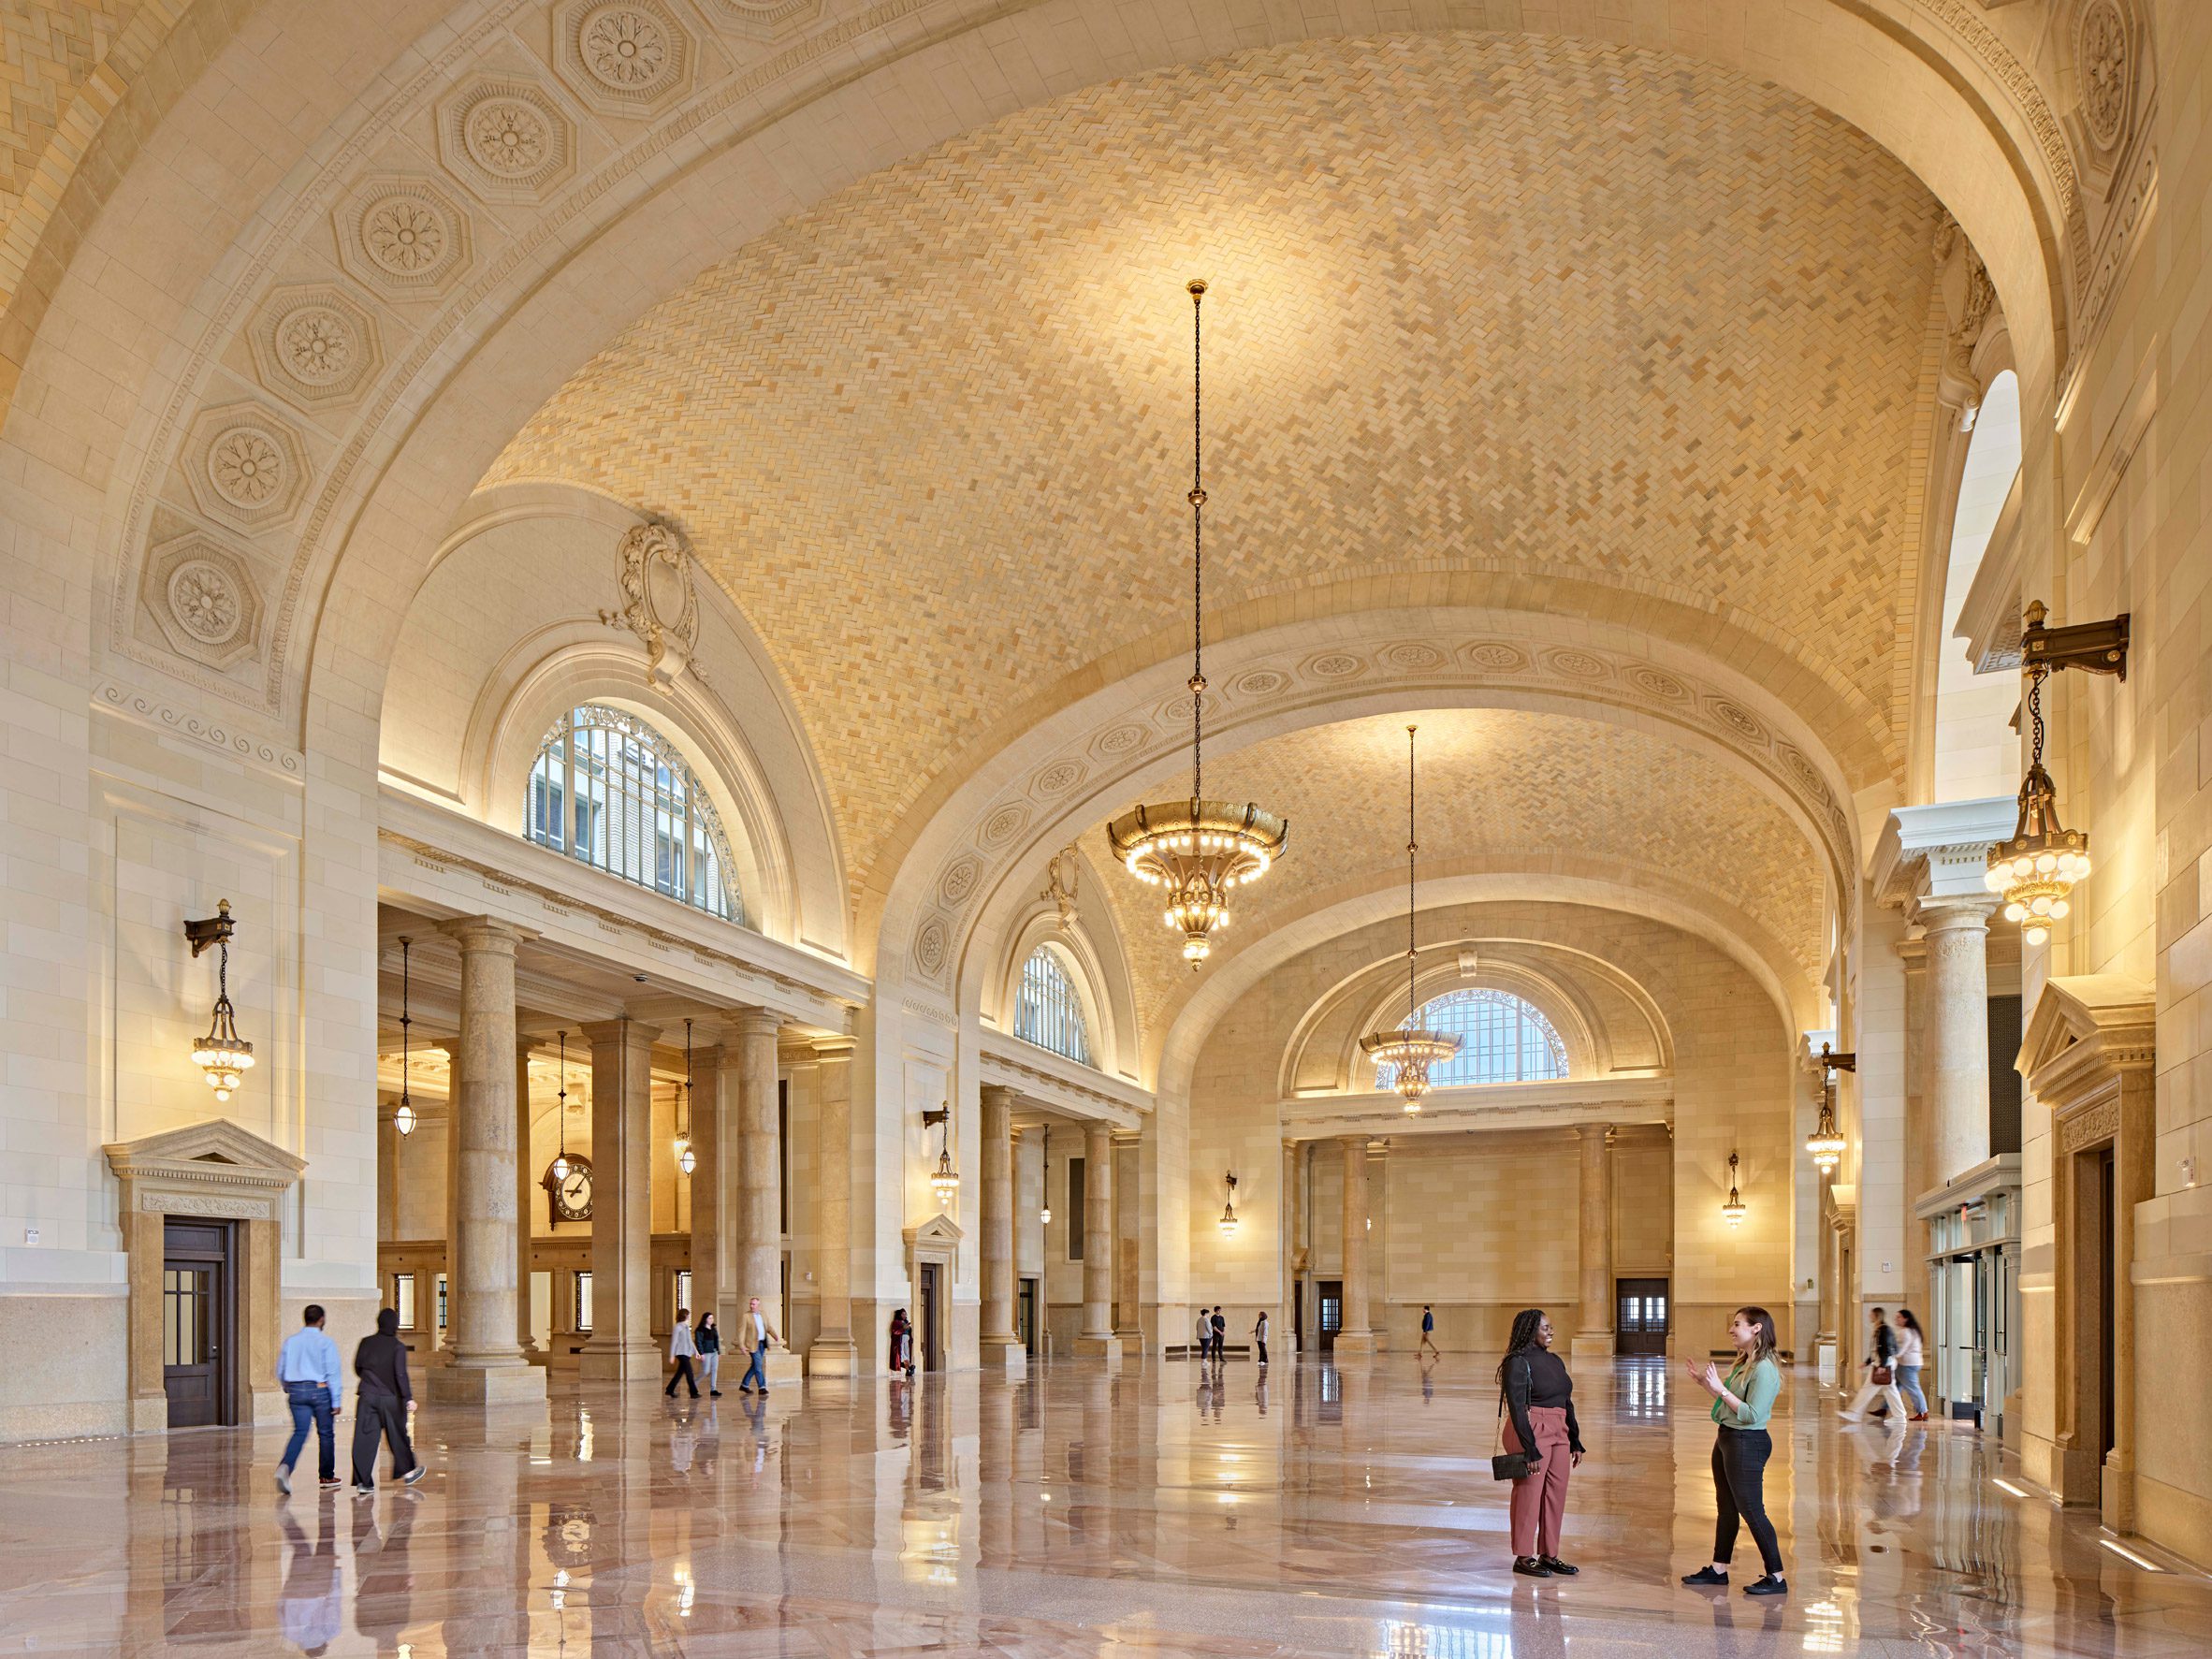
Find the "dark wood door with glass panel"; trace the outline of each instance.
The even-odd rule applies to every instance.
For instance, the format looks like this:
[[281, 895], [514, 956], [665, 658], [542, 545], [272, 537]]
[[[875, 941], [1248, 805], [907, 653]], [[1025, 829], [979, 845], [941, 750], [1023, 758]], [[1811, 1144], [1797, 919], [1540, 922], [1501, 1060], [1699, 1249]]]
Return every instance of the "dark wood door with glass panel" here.
[[1617, 1281], [1616, 1353], [1623, 1355], [1666, 1355], [1668, 1325], [1668, 1281], [1665, 1279], [1623, 1279]]
[[1332, 1354], [1335, 1338], [1342, 1327], [1343, 1302], [1343, 1284], [1341, 1279], [1318, 1280], [1317, 1287], [1318, 1351], [1323, 1354]]
[[231, 1227], [227, 1224], [166, 1223], [162, 1298], [164, 1380], [170, 1428], [214, 1425], [234, 1421], [229, 1383], [232, 1318]]

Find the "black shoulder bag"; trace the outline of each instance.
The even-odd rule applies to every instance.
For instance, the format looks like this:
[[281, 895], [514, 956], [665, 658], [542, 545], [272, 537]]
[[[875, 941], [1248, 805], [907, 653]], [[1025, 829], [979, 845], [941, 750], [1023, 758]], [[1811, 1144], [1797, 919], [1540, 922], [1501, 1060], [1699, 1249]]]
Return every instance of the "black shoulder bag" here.
[[1493, 1439], [1498, 1448], [1491, 1460], [1493, 1480], [1517, 1480], [1526, 1477], [1530, 1472], [1530, 1460], [1525, 1450], [1506, 1453], [1501, 1447], [1506, 1404], [1505, 1389], [1501, 1386], [1498, 1405], [1498, 1425]]

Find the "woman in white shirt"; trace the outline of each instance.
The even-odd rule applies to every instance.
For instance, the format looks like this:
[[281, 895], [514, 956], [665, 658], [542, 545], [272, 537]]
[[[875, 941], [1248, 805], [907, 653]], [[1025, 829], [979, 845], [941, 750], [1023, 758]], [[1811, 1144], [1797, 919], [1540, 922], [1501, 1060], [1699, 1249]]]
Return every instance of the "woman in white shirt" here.
[[1923, 1332], [1915, 1316], [1908, 1309], [1899, 1308], [1893, 1321], [1898, 1331], [1898, 1345], [1893, 1362], [1898, 1387], [1912, 1407], [1911, 1421], [1925, 1421], [1928, 1414], [1927, 1401], [1918, 1380], [1924, 1362]]

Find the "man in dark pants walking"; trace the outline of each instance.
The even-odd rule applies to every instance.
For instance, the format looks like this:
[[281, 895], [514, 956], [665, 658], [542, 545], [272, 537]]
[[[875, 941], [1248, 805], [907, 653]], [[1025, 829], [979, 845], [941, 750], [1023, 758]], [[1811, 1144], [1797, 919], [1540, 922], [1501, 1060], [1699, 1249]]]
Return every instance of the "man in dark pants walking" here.
[[426, 1473], [415, 1455], [409, 1438], [407, 1415], [412, 1400], [404, 1346], [397, 1335], [398, 1313], [386, 1307], [378, 1313], [376, 1333], [363, 1339], [357, 1350], [355, 1368], [358, 1381], [356, 1427], [352, 1450], [354, 1490], [358, 1496], [373, 1492], [373, 1467], [380, 1437], [389, 1442], [394, 1459], [392, 1474], [412, 1486]]

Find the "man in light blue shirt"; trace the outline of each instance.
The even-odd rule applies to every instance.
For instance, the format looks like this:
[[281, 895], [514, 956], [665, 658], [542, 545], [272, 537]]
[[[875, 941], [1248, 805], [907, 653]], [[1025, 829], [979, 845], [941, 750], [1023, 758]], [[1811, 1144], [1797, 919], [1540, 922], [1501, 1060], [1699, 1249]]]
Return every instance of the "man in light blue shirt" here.
[[304, 1311], [304, 1325], [282, 1344], [275, 1374], [286, 1394], [293, 1419], [293, 1431], [276, 1472], [276, 1483], [282, 1492], [290, 1493], [290, 1474], [304, 1446], [311, 1421], [317, 1432], [320, 1484], [325, 1489], [336, 1489], [334, 1419], [339, 1406], [342, 1382], [341, 1358], [336, 1345], [324, 1330], [325, 1309], [311, 1303]]

